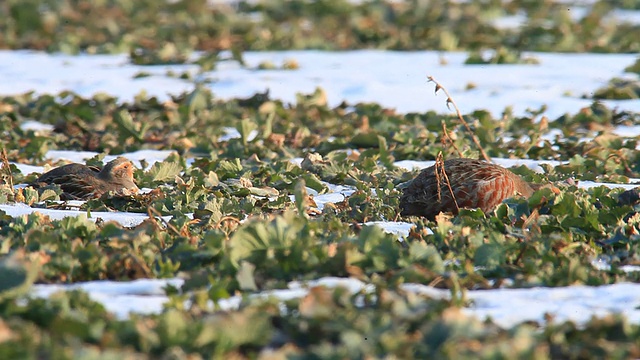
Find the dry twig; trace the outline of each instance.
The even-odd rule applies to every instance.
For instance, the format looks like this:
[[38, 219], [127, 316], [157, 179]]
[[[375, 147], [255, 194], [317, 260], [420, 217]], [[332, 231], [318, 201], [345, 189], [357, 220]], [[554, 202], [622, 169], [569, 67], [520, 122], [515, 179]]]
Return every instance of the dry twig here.
[[447, 174], [446, 174], [442, 152], [440, 152], [437, 157], [435, 165], [435, 171], [436, 179], [438, 186], [437, 185], [438, 196], [438, 200], [440, 203], [441, 199], [440, 186], [442, 179], [444, 182], [447, 186], [450, 194], [452, 198], [458, 212], [460, 211], [456, 198], [449, 179]]
[[[450, 105], [453, 105], [459, 120], [464, 126], [470, 135], [473, 141], [478, 148], [482, 156], [486, 161], [491, 162], [491, 160], [482, 147], [478, 139], [473, 132], [469, 125], [464, 119], [459, 109], [454, 101], [446, 89], [440, 83], [435, 80], [433, 76], [428, 76], [429, 82], [435, 83], [435, 91], [436, 95], [439, 90], [442, 90], [447, 97], [446, 103], [448, 108], [450, 109]], [[445, 136], [449, 136], [448, 135], [445, 131]]]
[[444, 137], [443, 136], [442, 140], [443, 145], [446, 145], [447, 142], [452, 146], [458, 155], [459, 157], [463, 157], [462, 153], [461, 152], [457, 147], [454, 142], [451, 138], [446, 127], [446, 123], [443, 119], [441, 123], [442, 125]]
[[7, 175], [7, 179], [12, 190], [13, 188], [13, 178], [10, 165], [8, 160], [8, 156], [5, 148], [2, 148], [1, 158], [2, 166]]
[[159, 219], [165, 226], [168, 229], [178, 236], [182, 236], [182, 235], [178, 229], [167, 221], [168, 220], [164, 219], [161, 213], [153, 207], [149, 206], [147, 209], [149, 218], [150, 219], [155, 223], [157, 224], [158, 220]]

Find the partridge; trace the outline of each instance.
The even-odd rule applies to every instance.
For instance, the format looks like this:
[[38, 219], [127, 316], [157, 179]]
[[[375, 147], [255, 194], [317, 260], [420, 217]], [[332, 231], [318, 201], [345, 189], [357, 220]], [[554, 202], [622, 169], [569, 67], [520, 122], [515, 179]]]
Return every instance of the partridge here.
[[131, 161], [123, 157], [118, 157], [105, 165], [102, 169], [92, 166], [88, 166], [81, 164], [69, 164], [54, 169], [40, 176], [33, 184], [37, 187], [42, 187], [51, 184], [58, 184], [62, 190], [61, 199], [66, 200], [85, 200], [101, 197], [104, 193], [112, 192], [116, 195], [124, 196], [136, 194], [139, 190], [134, 181], [133, 175], [134, 167]]
[[422, 216], [432, 220], [441, 212], [448, 212], [456, 215], [460, 208], [479, 208], [486, 213], [490, 212], [505, 199], [518, 195], [530, 197], [538, 186], [527, 183], [522, 178], [501, 166], [484, 161], [464, 158], [445, 160], [443, 166], [437, 164], [425, 169], [404, 188], [400, 201], [401, 214], [406, 216], [411, 215]]

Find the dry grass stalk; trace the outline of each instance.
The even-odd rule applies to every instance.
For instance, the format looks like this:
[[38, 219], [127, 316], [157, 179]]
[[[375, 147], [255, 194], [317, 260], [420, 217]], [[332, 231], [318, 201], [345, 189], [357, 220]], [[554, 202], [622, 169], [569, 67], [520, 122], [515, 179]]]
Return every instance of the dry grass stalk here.
[[459, 157], [463, 157], [463, 156], [460, 150], [458, 149], [453, 140], [450, 136], [446, 127], [446, 124], [444, 120], [441, 123], [442, 125], [444, 137], [442, 138], [442, 142], [444, 146], [447, 142], [454, 148]]
[[[168, 229], [176, 235], [178, 236], [182, 236], [181, 232], [174, 226], [167, 221], [158, 210], [150, 206], [147, 209], [147, 213], [150, 220], [157, 226], [158, 220], [159, 219], [165, 226]], [[164, 247], [164, 244], [161, 245]]]
[[[460, 209], [456, 197], [452, 188], [451, 183], [445, 170], [445, 166], [443, 157], [442, 152], [439, 152], [436, 160], [435, 167], [435, 173], [438, 184], [440, 184], [444, 181], [445, 185], [446, 184], [455, 206], [458, 212]], [[437, 187], [438, 194], [438, 202], [442, 201], [441, 198], [440, 186]]]
[[[428, 80], [436, 85], [435, 89], [435, 93], [441, 90], [444, 92], [447, 97], [446, 103], [449, 110], [451, 104], [454, 108], [459, 120], [464, 126], [470, 135], [472, 140], [479, 150], [482, 156], [486, 161], [491, 162], [491, 160], [482, 147], [478, 139], [473, 132], [469, 125], [464, 119], [459, 109], [454, 101], [446, 89], [439, 82], [435, 80], [433, 76], [428, 76]], [[448, 136], [448, 135], [445, 130], [445, 135]]]
[[8, 156], [5, 148], [2, 148], [1, 158], [2, 166], [2, 167], [6, 173], [10, 188], [13, 189], [13, 178], [10, 165], [8, 160]]

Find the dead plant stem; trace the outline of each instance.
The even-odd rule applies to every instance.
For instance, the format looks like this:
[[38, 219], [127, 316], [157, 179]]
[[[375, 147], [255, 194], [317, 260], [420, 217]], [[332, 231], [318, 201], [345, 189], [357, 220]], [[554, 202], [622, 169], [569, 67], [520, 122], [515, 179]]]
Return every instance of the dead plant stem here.
[[482, 156], [486, 161], [491, 162], [491, 160], [482, 147], [477, 137], [469, 125], [464, 119], [460, 111], [455, 102], [446, 89], [432, 76], [428, 76], [428, 81], [436, 84], [435, 91], [436, 94], [440, 89], [444, 92], [447, 97], [446, 104], [449, 109], [449, 104], [453, 105], [459, 120], [467, 130], [472, 140], [479, 150]]

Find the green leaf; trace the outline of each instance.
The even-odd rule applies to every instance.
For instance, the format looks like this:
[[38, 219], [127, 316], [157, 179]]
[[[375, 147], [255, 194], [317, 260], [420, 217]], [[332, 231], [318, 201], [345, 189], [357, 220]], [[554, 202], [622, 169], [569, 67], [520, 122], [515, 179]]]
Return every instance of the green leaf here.
[[254, 254], [263, 254], [268, 251], [272, 251], [286, 249], [301, 242], [301, 232], [305, 225], [304, 218], [290, 211], [283, 216], [278, 216], [273, 220], [267, 223], [258, 221], [246, 224], [239, 228], [230, 239], [231, 249], [229, 255], [229, 259], [235, 268], [239, 268], [242, 260], [250, 260]]
[[197, 112], [205, 109], [208, 107], [209, 99], [211, 98], [211, 94], [209, 90], [199, 85], [187, 96], [186, 103], [188, 110], [190, 115], [193, 115]]
[[0, 301], [15, 298], [26, 294], [31, 286], [34, 282], [38, 274], [40, 267], [37, 262], [27, 262], [18, 252], [5, 256], [0, 260]]
[[215, 303], [220, 300], [229, 298], [231, 296], [227, 290], [227, 284], [210, 279], [211, 288], [208, 291], [209, 298]]
[[236, 128], [240, 134], [242, 142], [245, 146], [248, 144], [250, 136], [252, 131], [257, 129], [259, 127], [258, 126], [254, 121], [247, 118], [243, 118], [240, 122], [236, 127]]
[[207, 187], [213, 187], [218, 186], [220, 182], [217, 173], [213, 172], [214, 171], [209, 171], [207, 175], [204, 179], [204, 185]]
[[505, 262], [505, 250], [504, 246], [495, 243], [489, 244], [484, 243], [477, 248], [474, 257], [474, 262], [475, 266], [480, 266], [485, 267], [490, 270], [500, 266], [503, 266]]
[[379, 158], [382, 163], [388, 168], [392, 168], [393, 166], [393, 162], [394, 158], [391, 155], [388, 148], [387, 142], [385, 137], [378, 135], [378, 140]]
[[532, 208], [538, 207], [551, 199], [555, 198], [554, 192], [549, 188], [542, 188], [538, 190], [528, 199], [529, 207]]
[[210, 52], [205, 53], [198, 58], [198, 59], [194, 62], [200, 66], [200, 72], [207, 72], [215, 70], [216, 66], [220, 59], [219, 60], [218, 51]]
[[375, 148], [379, 146], [380, 143], [377, 132], [370, 131], [365, 133], [359, 133], [352, 137], [350, 141], [354, 146], [368, 148]]
[[304, 179], [299, 179], [296, 184], [294, 191], [295, 203], [299, 214], [306, 216], [306, 212], [309, 206], [308, 194], [306, 190], [306, 187]]
[[279, 195], [279, 191], [277, 189], [270, 187], [265, 186], [263, 187], [249, 187], [248, 190], [249, 190], [251, 194], [258, 196], [269, 197], [275, 197]]
[[146, 172], [152, 182], [163, 182], [175, 180], [175, 176], [180, 174], [183, 169], [181, 165], [175, 162], [157, 162]]
[[461, 208], [459, 212], [459, 216], [465, 216], [474, 219], [483, 219], [485, 216], [484, 212], [480, 209], [479, 208], [473, 209]]
[[144, 134], [149, 125], [136, 124], [134, 120], [130, 113], [126, 109], [122, 109], [114, 114], [113, 119], [125, 136], [120, 139], [123, 140], [131, 136], [135, 138], [139, 142], [144, 142]]
[[258, 288], [255, 282], [254, 275], [255, 265], [252, 264], [246, 261], [242, 261], [236, 275], [236, 280], [238, 281], [240, 289], [250, 291], [257, 291]]
[[239, 173], [243, 170], [243, 166], [238, 158], [231, 160], [221, 160], [218, 165], [216, 172], [219, 178], [223, 179], [233, 178], [237, 177]]
[[310, 173], [303, 173], [302, 177], [307, 187], [317, 191], [319, 194], [323, 194], [327, 192], [329, 190], [328, 189], [327, 185], [322, 182], [320, 178], [314, 174]]
[[435, 246], [421, 242], [412, 242], [409, 248], [409, 255], [411, 260], [418, 263], [435, 272], [440, 273], [444, 273], [444, 263], [440, 254]]
[[39, 199], [40, 201], [53, 200], [59, 200], [59, 194], [63, 192], [60, 188], [59, 192], [57, 192], [52, 189], [46, 189], [40, 194]]
[[178, 344], [185, 341], [188, 333], [187, 328], [189, 325], [186, 320], [184, 314], [175, 309], [167, 309], [164, 313], [159, 316], [157, 332], [162, 343], [171, 344]]

